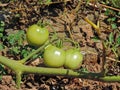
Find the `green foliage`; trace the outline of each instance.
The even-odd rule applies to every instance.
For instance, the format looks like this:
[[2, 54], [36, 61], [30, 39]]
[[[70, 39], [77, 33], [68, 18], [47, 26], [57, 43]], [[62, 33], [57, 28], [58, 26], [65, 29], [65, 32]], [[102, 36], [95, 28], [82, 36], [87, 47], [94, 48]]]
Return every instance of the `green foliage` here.
[[7, 42], [8, 40], [8, 45], [10, 46], [23, 45], [23, 41], [25, 40], [25, 34], [23, 30], [19, 30], [18, 32], [13, 34], [9, 34], [6, 38]]
[[[5, 24], [3, 21], [0, 21], [0, 41], [4, 38], [4, 34], [5, 28], [4, 30]], [[0, 51], [4, 49], [4, 46], [2, 42], [0, 44]]]
[[113, 6], [119, 8], [120, 8], [120, 0], [109, 0], [111, 1]]
[[120, 44], [120, 36], [119, 36], [116, 41], [119, 46]]
[[1, 42], [0, 45], [0, 51], [4, 49], [4, 46]]
[[26, 52], [24, 51], [28, 52], [27, 49], [28, 47], [25, 48], [24, 42], [26, 39], [25, 32], [23, 30], [19, 30], [14, 33], [7, 33], [5, 30], [5, 23], [2, 21], [0, 21], [0, 43], [1, 41], [0, 46], [0, 50], [4, 50], [5, 46], [7, 48], [7, 52], [10, 52], [8, 54], [16, 55], [21, 54], [21, 57], [27, 56], [25, 55], [29, 53], [23, 53], [23, 51]]
[[90, 72], [86, 69], [88, 68], [82, 68], [77, 71], [79, 72], [88, 73]]
[[[113, 9], [106, 9], [105, 13], [104, 13], [107, 17], [106, 19], [106, 23], [111, 26], [111, 28], [112, 32], [109, 34], [108, 38], [105, 42], [105, 45], [107, 49], [109, 48], [115, 55], [117, 58], [119, 57], [118, 52], [119, 49], [118, 49], [120, 45], [119, 41], [120, 43], [120, 34], [118, 29], [119, 23], [120, 12], [112, 10]], [[118, 7], [120, 6], [120, 5], [118, 6], [117, 5], [119, 4], [119, 0], [107, 0], [104, 4], [113, 6], [117, 8]]]
[[5, 32], [4, 27], [5, 26], [3, 22], [0, 24], [0, 28], [2, 27], [1, 31], [2, 37], [1, 36], [0, 50], [4, 50], [5, 47], [8, 53], [7, 52], [8, 57], [9, 55], [16, 56], [19, 58], [23, 58], [27, 56], [30, 52], [34, 50], [34, 48], [29, 46], [30, 45], [25, 44], [26, 40], [26, 38], [25, 31], [23, 30], [18, 30], [14, 32], [16, 33], [8, 33], [4, 34], [3, 32]]
[[13, 34], [8, 34], [8, 35], [3, 38], [5, 38], [4, 41], [6, 44], [6, 45], [9, 49], [8, 53], [9, 51], [11, 54], [15, 54], [16, 55], [21, 53], [20, 49], [24, 46], [23, 43], [23, 42], [25, 39], [25, 34], [23, 30], [19, 30], [19, 31]]
[[100, 41], [99, 37], [95, 36], [90, 38], [95, 42], [99, 42]]
[[116, 36], [116, 32], [115, 35], [112, 31], [108, 37], [108, 40], [105, 41], [105, 45], [108, 50], [108, 48], [111, 49], [118, 59], [118, 55], [119, 49], [118, 49], [120, 45], [120, 34], [119, 32]]
[[0, 76], [2, 74], [6, 74], [5, 70], [4, 69], [4, 65], [0, 64]]
[[0, 38], [4, 37], [3, 36], [4, 29], [5, 23], [2, 21], [0, 21]]
[[[118, 26], [117, 22], [120, 16], [120, 12], [116, 11], [112, 10], [114, 9], [109, 9], [107, 8], [105, 12], [105, 15], [109, 17], [107, 18], [106, 22], [110, 25], [111, 25], [112, 30], [113, 29], [117, 29], [118, 27]], [[107, 0], [103, 1], [99, 1], [106, 5], [110, 6], [111, 7], [120, 8], [120, 1], [118, 0]]]
[[120, 0], [102, 0], [104, 1], [98, 0], [104, 4], [108, 5], [112, 5], [110, 6], [117, 8], [120, 8]]
[[[35, 50], [35, 48], [30, 46], [26, 43], [26, 35], [24, 30], [17, 30], [13, 33], [8, 33], [4, 35], [3, 40], [2, 42], [5, 42], [0, 44], [0, 50], [3, 50], [5, 46], [6, 48], [8, 49], [6, 49], [8, 53], [7, 52], [8, 57], [9, 55], [12, 56], [10, 55], [14, 56], [15, 59], [17, 56], [18, 59], [23, 58], [27, 56], [33, 51]], [[34, 55], [32, 59], [37, 57], [39, 55]]]
[[6, 72], [4, 68], [4, 65], [0, 64], [0, 81], [2, 79], [2, 75], [6, 74]]
[[109, 17], [106, 19], [106, 21], [110, 26], [111, 24], [111, 28], [115, 30], [116, 28], [117, 30], [117, 25], [118, 27], [117, 22], [119, 16], [120, 16], [119, 12], [116, 12], [112, 10], [108, 9], [105, 11], [105, 15]]

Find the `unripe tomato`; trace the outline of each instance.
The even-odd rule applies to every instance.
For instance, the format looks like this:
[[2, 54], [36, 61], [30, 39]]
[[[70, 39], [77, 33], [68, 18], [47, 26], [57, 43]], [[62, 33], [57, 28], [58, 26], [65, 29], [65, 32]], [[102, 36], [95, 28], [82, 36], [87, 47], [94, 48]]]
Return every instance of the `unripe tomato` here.
[[43, 56], [44, 60], [44, 64], [49, 67], [54, 67], [55, 68], [60, 67], [64, 65], [65, 57], [65, 51], [52, 45], [50, 45], [46, 48], [45, 49]]
[[66, 57], [65, 61], [64, 66], [69, 69], [78, 69], [81, 65], [83, 60], [83, 56], [78, 50], [74, 49], [70, 49], [66, 51]]
[[33, 46], [39, 46], [43, 44], [48, 40], [49, 34], [48, 30], [44, 27], [39, 26], [36, 24], [33, 25], [28, 28], [26, 36], [27, 38], [28, 43]]

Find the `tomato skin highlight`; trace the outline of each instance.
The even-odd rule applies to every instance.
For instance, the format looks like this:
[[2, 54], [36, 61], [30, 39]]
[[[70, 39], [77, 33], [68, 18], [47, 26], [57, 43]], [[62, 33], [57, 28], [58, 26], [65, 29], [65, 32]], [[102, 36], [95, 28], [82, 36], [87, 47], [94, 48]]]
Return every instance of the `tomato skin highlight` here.
[[65, 51], [61, 49], [51, 45], [50, 44], [47, 48], [46, 47], [43, 55], [44, 61], [44, 63], [46, 66], [55, 68], [62, 67], [64, 65], [65, 59]]
[[27, 34], [26, 35], [28, 43], [33, 46], [37, 46], [37, 47], [43, 44], [48, 40], [49, 36], [49, 32], [45, 27], [41, 27], [36, 24], [34, 24], [30, 26], [27, 30]]
[[78, 69], [81, 65], [83, 60], [83, 56], [78, 50], [74, 49], [70, 49], [66, 51], [66, 56], [65, 63], [64, 64], [65, 68], [72, 69]]

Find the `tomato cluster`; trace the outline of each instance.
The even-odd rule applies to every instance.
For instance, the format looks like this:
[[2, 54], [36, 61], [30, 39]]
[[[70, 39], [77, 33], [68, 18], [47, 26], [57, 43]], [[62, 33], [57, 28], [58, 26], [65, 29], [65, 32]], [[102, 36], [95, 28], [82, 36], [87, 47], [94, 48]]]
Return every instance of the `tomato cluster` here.
[[[64, 66], [65, 68], [72, 69], [77, 69], [81, 66], [83, 59], [83, 55], [79, 52], [80, 51], [76, 49], [72, 49], [66, 50], [66, 51], [60, 48], [57, 48], [57, 47], [50, 44], [50, 45], [47, 46], [44, 51], [43, 57], [44, 59], [44, 63], [46, 66], [56, 68]], [[28, 42], [30, 45], [37, 46], [37, 47], [43, 44], [48, 40], [49, 34], [48, 30], [44, 27], [41, 27], [35, 24], [35, 25], [30, 26], [27, 31], [27, 38]]]
[[64, 50], [51, 45], [47, 47], [44, 52], [44, 64], [49, 67], [56, 67], [54, 68], [59, 67], [60, 67], [64, 66], [65, 68], [72, 69], [77, 69], [81, 66], [83, 59], [83, 55], [76, 49], [71, 49], [64, 51]]

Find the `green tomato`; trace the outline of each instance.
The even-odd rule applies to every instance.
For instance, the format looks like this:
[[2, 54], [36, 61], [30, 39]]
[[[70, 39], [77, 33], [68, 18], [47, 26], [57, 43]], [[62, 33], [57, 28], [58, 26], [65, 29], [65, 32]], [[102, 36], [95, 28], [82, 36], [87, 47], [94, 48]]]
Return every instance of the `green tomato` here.
[[64, 65], [65, 57], [65, 51], [61, 49], [51, 45], [50, 45], [46, 47], [43, 55], [44, 61], [44, 63], [46, 66], [55, 68], [60, 67]]
[[27, 38], [28, 43], [33, 46], [39, 46], [43, 44], [47, 41], [49, 37], [49, 33], [47, 29], [45, 27], [41, 27], [36, 24], [33, 25], [28, 28], [26, 36]]
[[65, 61], [64, 66], [69, 69], [78, 69], [81, 65], [83, 60], [83, 56], [78, 50], [74, 49], [70, 49], [66, 51], [66, 57]]

